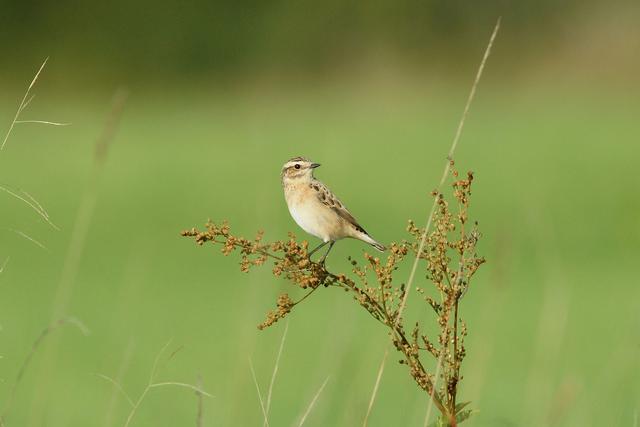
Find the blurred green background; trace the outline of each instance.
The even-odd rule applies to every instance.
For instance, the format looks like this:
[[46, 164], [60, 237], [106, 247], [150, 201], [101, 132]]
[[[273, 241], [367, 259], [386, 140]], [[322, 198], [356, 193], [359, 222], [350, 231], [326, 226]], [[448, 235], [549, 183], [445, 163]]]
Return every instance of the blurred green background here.
[[[280, 166], [290, 157], [303, 155], [323, 164], [315, 175], [329, 185], [376, 238], [385, 242], [404, 238], [407, 218], [423, 224], [474, 75], [497, 16], [502, 16], [502, 27], [462, 135], [456, 159], [460, 170], [473, 169], [477, 178], [471, 213], [483, 232], [481, 251], [488, 260], [463, 302], [462, 313], [470, 328], [460, 398], [480, 411], [465, 426], [539, 426], [638, 425], [640, 406], [640, 291], [637, 272], [640, 232], [637, 164], [640, 156], [640, 7], [637, 2], [421, 2], [277, 1], [161, 3], [148, 1], [92, 3], [68, 0], [60, 2], [3, 2], [0, 15], [0, 35], [5, 44], [0, 70], [0, 133], [4, 137], [29, 82], [45, 57], [51, 57], [33, 91], [37, 95], [20, 118], [73, 123], [66, 127], [18, 123], [0, 154], [0, 186], [13, 191], [23, 190], [43, 204], [60, 231], [53, 229], [22, 201], [0, 191], [0, 397], [8, 426], [124, 426], [131, 407], [99, 373], [116, 379], [134, 400], [147, 384], [155, 357], [170, 339], [155, 380], [198, 383], [215, 397], [203, 400], [204, 426], [260, 425], [263, 418], [248, 362], [252, 359], [262, 392], [266, 393], [285, 323], [261, 332], [256, 329], [280, 292], [300, 293], [264, 268], [245, 275], [237, 270], [237, 257], [223, 258], [214, 247], [197, 247], [178, 233], [208, 220], [229, 219], [234, 231], [247, 237], [264, 228], [268, 240], [282, 239], [290, 229], [307, 238], [289, 217], [279, 183]], [[273, 396], [270, 426], [295, 425], [322, 383], [329, 379], [305, 426], [360, 426], [389, 337], [344, 293], [323, 288], [292, 314]], [[391, 353], [369, 426], [423, 426], [427, 400]], [[130, 426], [196, 425], [198, 399], [191, 390], [167, 387], [149, 390]], [[122, 86], [130, 93], [104, 168], [94, 185], [94, 148], [109, 113], [112, 94]], [[13, 394], [13, 384], [36, 339], [59, 312], [80, 319], [91, 332], [87, 337], [69, 324], [44, 337]], [[73, 231], [83, 207], [94, 206], [76, 269], [69, 260]], [[338, 243], [328, 263], [333, 271], [348, 271], [347, 257], [370, 249], [358, 241]], [[411, 294], [409, 318], [432, 323], [430, 310]], [[60, 308], [55, 299], [64, 283], [65, 264], [71, 273], [69, 303]], [[397, 274], [399, 282], [408, 278], [407, 266]]]

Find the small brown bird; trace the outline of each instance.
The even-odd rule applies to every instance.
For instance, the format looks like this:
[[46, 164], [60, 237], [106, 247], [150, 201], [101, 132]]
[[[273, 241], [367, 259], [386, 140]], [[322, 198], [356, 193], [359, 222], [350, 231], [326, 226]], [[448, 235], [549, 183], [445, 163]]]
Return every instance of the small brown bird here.
[[329, 248], [319, 262], [323, 264], [336, 241], [347, 237], [357, 239], [370, 244], [380, 251], [384, 251], [385, 247], [370, 236], [351, 214], [340, 200], [321, 182], [313, 177], [313, 170], [321, 165], [302, 157], [295, 157], [286, 162], [282, 169], [281, 177], [286, 201], [291, 215], [298, 225], [308, 233], [320, 238], [323, 242], [309, 253], [310, 256], [329, 242]]

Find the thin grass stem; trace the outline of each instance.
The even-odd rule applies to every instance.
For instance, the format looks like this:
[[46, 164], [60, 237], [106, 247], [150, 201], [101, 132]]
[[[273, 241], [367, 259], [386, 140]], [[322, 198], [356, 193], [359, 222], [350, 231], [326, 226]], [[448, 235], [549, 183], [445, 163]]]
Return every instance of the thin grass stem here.
[[198, 387], [194, 385], [186, 383], [169, 381], [170, 382], [162, 382], [150, 384], [148, 387], [149, 389], [168, 386], [175, 386], [185, 388], [192, 390], [201, 395], [208, 397], [213, 398], [214, 396]]
[[43, 329], [32, 345], [31, 349], [25, 358], [17, 374], [10, 391], [9, 396], [6, 400], [0, 418], [0, 426], [4, 426], [8, 415], [12, 407], [17, 390], [33, 358], [47, 337], [53, 332], [66, 325], [71, 325], [77, 327], [84, 336], [88, 335], [90, 330], [78, 319], [70, 317], [60, 319]]
[[[203, 427], [204, 423], [204, 406], [203, 393], [199, 391], [196, 391], [197, 401], [198, 401], [196, 419], [196, 427]], [[197, 380], [197, 385], [199, 389], [203, 389], [203, 380], [201, 375], [198, 375]]]
[[[436, 368], [434, 376], [434, 380], [432, 392], [429, 399], [426, 413], [424, 423], [424, 427], [428, 427], [428, 422], [430, 418], [434, 403], [433, 395], [436, 393], [436, 388], [437, 382], [439, 377], [442, 364], [442, 358], [445, 352], [441, 352]], [[455, 414], [452, 415], [455, 417]]]
[[29, 98], [30, 92], [37, 80], [45, 66], [49, 58], [47, 57], [42, 64], [35, 75], [30, 84], [22, 99], [11, 124], [6, 134], [0, 147], [0, 151], [3, 150], [21, 113], [31, 101], [33, 97]]
[[374, 386], [369, 402], [365, 416], [363, 424], [364, 427], [368, 426], [368, 420], [372, 410], [379, 387], [383, 373], [386, 361], [389, 354], [389, 347], [388, 343], [385, 347], [385, 351], [382, 362], [378, 370]]
[[34, 238], [30, 236], [24, 232], [19, 230], [8, 228], [8, 230], [13, 232], [18, 235], [33, 243], [37, 246], [44, 250], [48, 251], [48, 248], [43, 244]]
[[[114, 412], [117, 404], [118, 386], [123, 391], [124, 391], [120, 384], [124, 376], [132, 356], [134, 347], [134, 341], [130, 338], [115, 378], [115, 384], [109, 400], [105, 418], [105, 427], [111, 427], [113, 423]], [[133, 404], [133, 400], [129, 396], [129, 400], [131, 407]]]
[[113, 385], [115, 389], [116, 390], [123, 396], [132, 408], [135, 406], [135, 402], [132, 399], [126, 392], [123, 388], [119, 383], [119, 382], [106, 375], [98, 373], [95, 373], [94, 375], [107, 381]]
[[16, 123], [14, 124], [25, 124], [29, 123], [38, 124], [43, 124], [55, 126], [68, 126], [72, 124], [73, 123], [66, 123], [56, 122], [41, 120], [19, 120], [14, 122]]
[[298, 425], [298, 427], [302, 427], [307, 418], [311, 412], [323, 390], [325, 387], [329, 379], [329, 377], [327, 377], [315, 395], [306, 409]]
[[281, 357], [283, 350], [288, 330], [289, 324], [289, 319], [287, 318], [284, 331], [282, 337], [277, 355], [275, 364], [268, 390], [266, 405], [266, 416], [268, 417], [270, 409], [272, 396], [272, 392], [279, 366]]
[[20, 192], [27, 196], [26, 198], [9, 188], [4, 186], [0, 185], [0, 191], [5, 192], [14, 197], [20, 200], [26, 204], [30, 207], [40, 216], [52, 227], [57, 230], [60, 229], [53, 223], [50, 221], [48, 213], [44, 209], [41, 204], [30, 195], [23, 191]]
[[[125, 427], [128, 427], [141, 404], [151, 389], [168, 386], [175, 386], [189, 389], [208, 397], [213, 397], [213, 396], [200, 388], [191, 384], [171, 381], [153, 383], [154, 379], [157, 373], [159, 362], [162, 356], [172, 341], [170, 339], [163, 347], [156, 356], [150, 373], [148, 385], [147, 385], [138, 399], [133, 405], [125, 423]], [[169, 357], [170, 358], [178, 351], [174, 351]]]
[[252, 376], [257, 392], [264, 420], [264, 424], [268, 427], [269, 425], [268, 418], [264, 402], [259, 386], [251, 358], [249, 358], [250, 371], [251, 371]]

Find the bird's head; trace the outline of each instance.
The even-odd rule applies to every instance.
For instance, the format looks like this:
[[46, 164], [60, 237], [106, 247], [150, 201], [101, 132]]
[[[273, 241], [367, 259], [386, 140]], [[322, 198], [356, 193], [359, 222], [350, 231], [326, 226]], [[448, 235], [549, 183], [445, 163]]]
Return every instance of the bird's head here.
[[284, 163], [281, 174], [283, 182], [301, 181], [310, 180], [313, 176], [313, 170], [321, 165], [302, 157], [295, 157]]

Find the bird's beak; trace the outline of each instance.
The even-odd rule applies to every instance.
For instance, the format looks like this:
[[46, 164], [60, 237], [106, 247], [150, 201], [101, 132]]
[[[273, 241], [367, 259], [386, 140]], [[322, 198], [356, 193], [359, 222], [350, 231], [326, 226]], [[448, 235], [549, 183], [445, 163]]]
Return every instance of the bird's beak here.
[[314, 169], [320, 166], [322, 166], [318, 163], [312, 163], [310, 166], [310, 168]]

